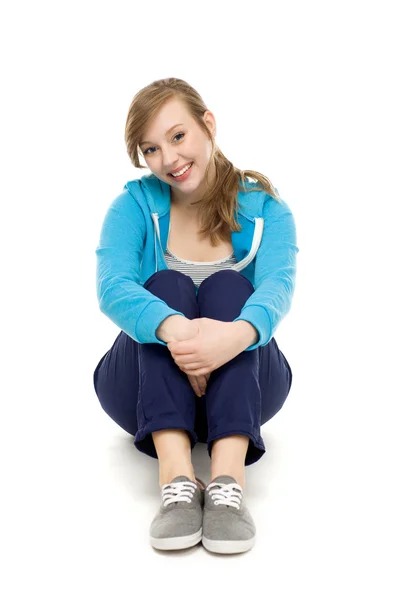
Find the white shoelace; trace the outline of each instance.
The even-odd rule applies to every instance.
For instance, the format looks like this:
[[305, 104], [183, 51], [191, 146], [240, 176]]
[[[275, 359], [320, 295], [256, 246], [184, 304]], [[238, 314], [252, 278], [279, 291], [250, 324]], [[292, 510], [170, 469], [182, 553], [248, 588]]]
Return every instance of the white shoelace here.
[[197, 487], [195, 483], [190, 481], [183, 481], [179, 482], [175, 482], [166, 484], [162, 487], [162, 500], [164, 507], [174, 502], [178, 502], [182, 501], [186, 502], [191, 503], [196, 487]]
[[[235, 483], [226, 484], [216, 483], [210, 483], [207, 488], [215, 505], [223, 504], [229, 506], [236, 507], [239, 511], [243, 491], [240, 485]], [[211, 491], [212, 487], [217, 487], [217, 490]]]

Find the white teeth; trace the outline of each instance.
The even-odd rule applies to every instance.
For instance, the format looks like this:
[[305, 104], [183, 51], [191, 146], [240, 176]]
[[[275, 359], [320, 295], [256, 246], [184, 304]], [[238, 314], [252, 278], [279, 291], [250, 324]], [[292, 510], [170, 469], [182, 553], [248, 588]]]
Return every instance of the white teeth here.
[[172, 176], [177, 177], [181, 175], [185, 172], [191, 167], [192, 163], [190, 164], [186, 167], [177, 173], [173, 174], [171, 173]]

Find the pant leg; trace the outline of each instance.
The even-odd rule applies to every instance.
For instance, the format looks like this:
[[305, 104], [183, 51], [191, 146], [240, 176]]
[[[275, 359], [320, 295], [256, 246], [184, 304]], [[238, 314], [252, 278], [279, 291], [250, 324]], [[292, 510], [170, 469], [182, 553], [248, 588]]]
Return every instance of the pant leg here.
[[[212, 444], [214, 440], [234, 434], [241, 434], [249, 437], [249, 445], [245, 460], [246, 466], [258, 461], [265, 452], [265, 447], [260, 431], [263, 417], [267, 420], [280, 409], [283, 403], [288, 377], [286, 364], [278, 355], [279, 351], [273, 337], [269, 344], [251, 351], [244, 351], [224, 365], [213, 371], [209, 379], [205, 396], [205, 408], [208, 426], [208, 453], [211, 458]], [[206, 317], [228, 322], [236, 318], [250, 295], [254, 292], [254, 288], [247, 278], [234, 270], [223, 270], [213, 274], [203, 281], [198, 290], [198, 304], [200, 317]], [[260, 370], [269, 369], [260, 379]]]
[[138, 428], [137, 423], [137, 401], [139, 385], [138, 368], [138, 344], [129, 336], [121, 330], [112, 346], [101, 359], [96, 367], [93, 377], [95, 391], [103, 409], [119, 426], [132, 435], [136, 434]]
[[290, 391], [292, 382], [292, 371], [286, 358], [279, 348], [274, 336], [267, 345], [258, 348], [260, 355], [260, 367], [259, 378], [261, 394], [261, 426], [269, 420], [281, 409]]
[[[196, 396], [185, 373], [181, 371], [174, 361], [167, 347], [160, 344], [140, 344], [121, 331], [113, 346], [100, 361], [94, 374], [95, 389], [103, 409], [124, 429], [135, 436], [134, 443], [138, 450], [157, 459], [157, 455], [151, 432], [171, 428], [185, 429], [190, 437], [192, 449], [197, 441], [197, 435], [194, 428], [196, 405]], [[153, 274], [144, 284], [145, 288], [190, 319], [198, 318], [196, 290], [191, 277], [174, 270], [163, 270]]]

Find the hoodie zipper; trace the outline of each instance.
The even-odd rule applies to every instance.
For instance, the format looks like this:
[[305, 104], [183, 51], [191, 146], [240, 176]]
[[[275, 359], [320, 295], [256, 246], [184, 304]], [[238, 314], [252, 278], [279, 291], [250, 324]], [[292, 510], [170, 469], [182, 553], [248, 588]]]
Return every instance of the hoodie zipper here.
[[[247, 256], [237, 263], [230, 268], [239, 272], [244, 269], [250, 264], [257, 252], [261, 243], [264, 223], [264, 218], [260, 217], [254, 217], [255, 227], [251, 248]], [[157, 249], [155, 244], [157, 244], [156, 237], [158, 237], [161, 253], [163, 255], [158, 218], [158, 213], [151, 213], [152, 218], [155, 226], [155, 234], [154, 238], [156, 266], [156, 273], [158, 269]], [[168, 269], [169, 268], [165, 260], [163, 261]]]

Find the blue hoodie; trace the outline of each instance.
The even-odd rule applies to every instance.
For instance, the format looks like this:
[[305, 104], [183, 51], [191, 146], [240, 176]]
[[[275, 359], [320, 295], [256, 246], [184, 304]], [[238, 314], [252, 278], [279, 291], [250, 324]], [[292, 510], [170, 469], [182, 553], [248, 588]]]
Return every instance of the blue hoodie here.
[[[105, 215], [96, 252], [97, 260], [96, 287], [100, 310], [121, 329], [138, 343], [157, 343], [167, 346], [165, 342], [156, 337], [155, 332], [163, 320], [172, 315], [184, 315], [143, 287], [148, 278], [155, 272], [169, 268], [164, 259], [170, 220], [170, 185], [150, 174], [126, 183], [122, 192], [114, 199]], [[259, 341], [245, 349], [249, 351], [268, 344], [282, 319], [290, 310], [295, 285], [297, 245], [294, 218], [286, 202], [279, 202], [265, 191], [250, 191], [258, 185], [254, 182], [246, 182], [246, 192], [238, 191], [239, 208], [236, 218], [241, 227], [241, 232], [232, 232], [231, 237], [234, 253], [238, 262], [232, 268], [239, 272], [251, 282], [255, 290], [245, 303], [240, 314], [234, 321], [243, 320], [250, 322], [259, 333]]]

